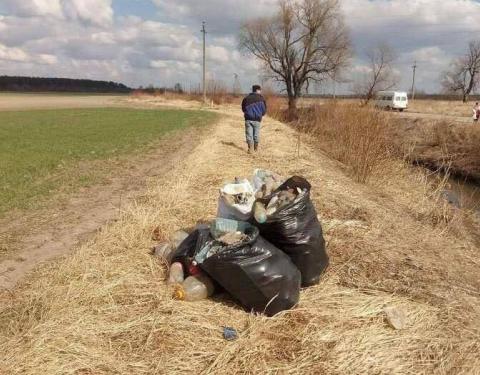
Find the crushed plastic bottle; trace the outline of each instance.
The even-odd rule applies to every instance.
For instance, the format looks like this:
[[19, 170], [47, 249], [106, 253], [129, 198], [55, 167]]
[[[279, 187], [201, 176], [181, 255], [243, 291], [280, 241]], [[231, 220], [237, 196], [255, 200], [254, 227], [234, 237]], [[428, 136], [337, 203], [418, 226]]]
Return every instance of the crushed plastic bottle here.
[[161, 260], [169, 264], [171, 261], [173, 257], [175, 249], [169, 243], [165, 242], [166, 243], [161, 243], [157, 245], [153, 248], [153, 254]]
[[179, 248], [177, 247], [187, 238], [189, 234], [182, 230], [179, 230], [173, 234], [173, 244], [175, 248]]
[[184, 274], [183, 265], [178, 262], [174, 262], [170, 267], [168, 282], [169, 285], [178, 284], [180, 284], [184, 282]]
[[267, 215], [265, 207], [265, 205], [259, 202], [256, 202], [254, 206], [254, 216], [256, 221], [261, 224], [266, 222], [267, 220]]
[[197, 301], [205, 299], [212, 295], [214, 291], [214, 286], [212, 281], [207, 275], [203, 274], [199, 274], [199, 275], [187, 277], [184, 282], [176, 287], [173, 297], [178, 300], [191, 301]]

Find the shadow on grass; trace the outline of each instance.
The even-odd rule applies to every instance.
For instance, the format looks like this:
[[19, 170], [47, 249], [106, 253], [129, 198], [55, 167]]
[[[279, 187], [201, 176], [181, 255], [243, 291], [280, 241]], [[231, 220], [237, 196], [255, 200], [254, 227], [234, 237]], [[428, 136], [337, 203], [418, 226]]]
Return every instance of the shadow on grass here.
[[219, 142], [223, 145], [235, 148], [242, 151], [245, 151], [245, 149], [239, 146], [233, 142], [220, 141], [222, 142]]

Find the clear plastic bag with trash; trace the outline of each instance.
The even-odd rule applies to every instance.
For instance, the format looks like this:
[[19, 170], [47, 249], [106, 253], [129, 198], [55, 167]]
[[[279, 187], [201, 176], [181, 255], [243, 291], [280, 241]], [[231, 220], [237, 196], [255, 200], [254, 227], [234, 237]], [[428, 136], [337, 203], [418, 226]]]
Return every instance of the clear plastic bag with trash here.
[[220, 193], [217, 216], [219, 218], [241, 221], [248, 221], [252, 218], [253, 208], [256, 199], [268, 196], [280, 186], [284, 182], [284, 178], [272, 171], [260, 169], [255, 169], [251, 179], [241, 178], [236, 178], [233, 182], [226, 184], [220, 189]]
[[268, 170], [260, 169], [255, 169], [253, 174], [252, 183], [253, 187], [255, 191], [255, 195], [257, 199], [263, 198], [269, 196], [283, 184], [285, 180], [285, 178], [278, 174], [274, 172]]
[[220, 195], [218, 205], [217, 217], [222, 218], [243, 221], [248, 221], [251, 217], [252, 209], [255, 199], [255, 192], [251, 182], [247, 179], [237, 179], [234, 182], [226, 184], [220, 189]]

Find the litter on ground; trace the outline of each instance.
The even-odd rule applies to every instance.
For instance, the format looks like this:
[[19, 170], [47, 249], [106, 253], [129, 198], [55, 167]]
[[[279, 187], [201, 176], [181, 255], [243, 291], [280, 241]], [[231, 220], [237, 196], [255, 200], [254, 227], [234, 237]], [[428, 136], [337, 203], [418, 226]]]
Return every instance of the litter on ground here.
[[225, 340], [229, 341], [233, 341], [237, 339], [238, 337], [237, 331], [234, 328], [230, 327], [223, 327], [223, 336]]
[[309, 286], [317, 284], [328, 265], [328, 257], [326, 253], [322, 230], [316, 211], [310, 198], [311, 185], [304, 178], [296, 176], [286, 179], [273, 172], [257, 169], [250, 180], [238, 178], [220, 188], [218, 216], [209, 226], [201, 225], [189, 234], [180, 231], [173, 234], [173, 244], [159, 244], [154, 253], [171, 264], [168, 283], [174, 287], [173, 297], [178, 300], [197, 301], [210, 297], [218, 290], [226, 291], [247, 310], [272, 316], [298, 304], [301, 286]]

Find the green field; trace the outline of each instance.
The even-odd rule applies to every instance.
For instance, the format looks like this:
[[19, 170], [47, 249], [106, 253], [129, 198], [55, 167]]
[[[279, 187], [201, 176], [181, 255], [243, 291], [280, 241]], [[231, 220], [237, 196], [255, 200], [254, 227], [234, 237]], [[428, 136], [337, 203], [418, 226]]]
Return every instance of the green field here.
[[207, 112], [195, 111], [118, 109], [102, 108], [97, 109], [42, 110], [38, 111], [0, 112], [0, 216], [10, 209], [21, 208], [28, 208], [35, 205], [49, 195], [61, 189], [88, 185], [93, 182], [94, 176], [88, 168], [88, 163], [134, 153], [147, 149], [169, 132], [184, 129], [190, 126], [206, 124], [214, 119], [215, 115]]

